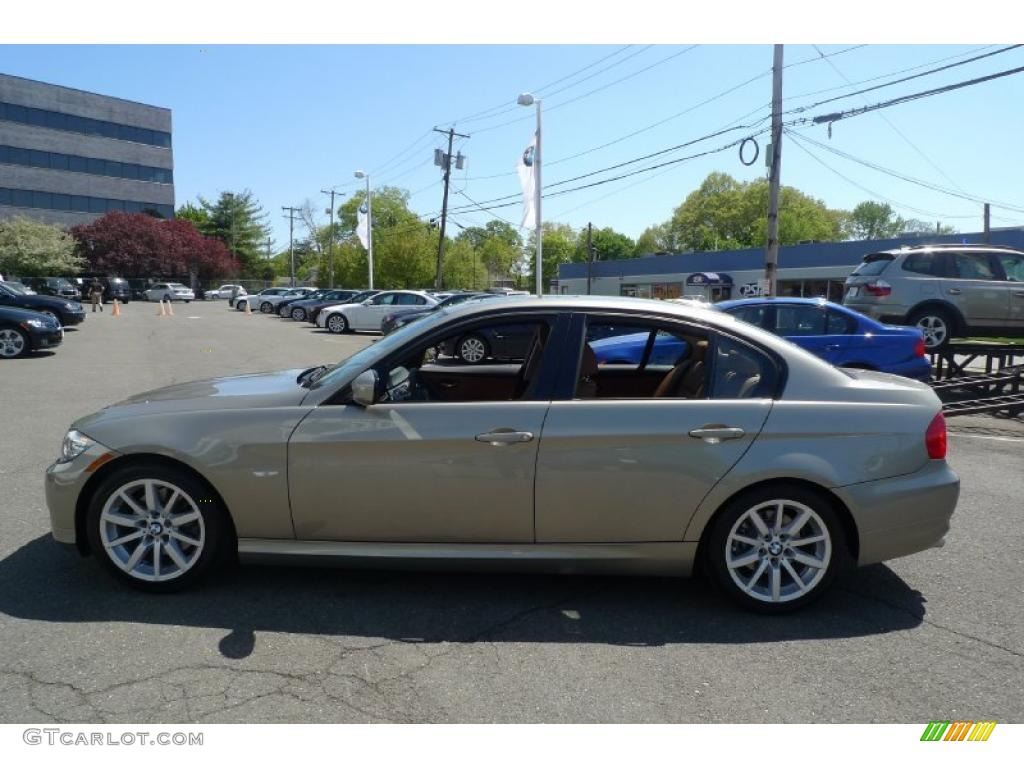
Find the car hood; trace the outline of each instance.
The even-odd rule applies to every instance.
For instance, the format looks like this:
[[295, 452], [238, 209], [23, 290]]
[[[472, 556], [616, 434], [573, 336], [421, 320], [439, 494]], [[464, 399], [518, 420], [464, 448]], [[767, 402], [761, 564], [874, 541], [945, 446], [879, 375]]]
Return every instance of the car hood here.
[[82, 419], [74, 425], [88, 434], [88, 426], [96, 422], [161, 413], [173, 413], [298, 406], [310, 391], [296, 383], [296, 378], [304, 369], [291, 369], [282, 371], [215, 378], [186, 382], [137, 394]]
[[57, 297], [36, 294], [34, 295], [23, 295], [19, 297], [19, 304], [24, 308], [41, 309], [64, 310], [68, 302], [77, 303], [76, 299]]

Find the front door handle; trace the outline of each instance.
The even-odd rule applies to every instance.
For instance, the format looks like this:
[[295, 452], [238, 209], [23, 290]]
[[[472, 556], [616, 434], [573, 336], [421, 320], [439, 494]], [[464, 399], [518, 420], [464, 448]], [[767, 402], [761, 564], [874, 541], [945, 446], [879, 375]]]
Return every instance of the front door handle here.
[[1014, 291], [1014, 296], [1017, 297], [1024, 298], [1024, 291]]
[[827, 344], [825, 347], [826, 351], [836, 351], [840, 349], [842, 345], [838, 344]]
[[709, 444], [717, 444], [723, 441], [742, 438], [746, 432], [741, 428], [722, 425], [706, 425], [703, 427], [694, 429], [689, 431], [689, 436], [700, 439]]
[[951, 295], [959, 295], [962, 293], [961, 289], [957, 288], [949, 288], [947, 292]]
[[496, 428], [489, 432], [476, 435], [475, 440], [481, 442], [487, 443], [493, 446], [502, 446], [532, 441], [534, 437], [533, 433], [526, 431], [518, 431], [507, 428]]

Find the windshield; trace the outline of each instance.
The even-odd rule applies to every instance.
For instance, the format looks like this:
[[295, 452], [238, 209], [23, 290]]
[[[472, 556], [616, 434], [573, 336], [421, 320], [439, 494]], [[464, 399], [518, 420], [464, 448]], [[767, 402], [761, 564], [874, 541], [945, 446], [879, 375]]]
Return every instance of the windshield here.
[[446, 320], [449, 313], [443, 310], [433, 313], [414, 323], [403, 326], [329, 368], [311, 388], [329, 387], [346, 383], [366, 369], [376, 360], [387, 355], [401, 347], [409, 341], [429, 331]]
[[4, 281], [3, 283], [4, 287], [8, 288], [12, 292], [18, 294], [27, 295], [28, 289], [23, 284], [15, 282], [9, 281]]

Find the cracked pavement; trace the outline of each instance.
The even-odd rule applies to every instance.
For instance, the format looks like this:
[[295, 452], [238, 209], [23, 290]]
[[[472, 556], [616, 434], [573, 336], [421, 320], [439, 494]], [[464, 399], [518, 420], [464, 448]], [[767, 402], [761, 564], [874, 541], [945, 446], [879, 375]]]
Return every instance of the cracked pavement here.
[[1022, 721], [1024, 599], [1016, 578], [1024, 564], [1024, 530], [1018, 521], [1024, 472], [1024, 429], [1014, 420], [951, 422], [951, 463], [964, 480], [961, 501], [947, 547], [843, 575], [828, 596], [806, 612], [781, 618], [738, 613], [700, 580], [333, 570], [319, 568], [247, 566], [227, 569], [193, 591], [165, 596], [139, 594], [113, 581], [95, 562], [60, 549], [50, 539], [41, 478], [71, 420], [135, 392], [194, 377], [328, 363], [370, 342], [373, 336], [334, 337], [289, 321], [229, 312], [224, 301], [176, 306], [176, 318], [158, 318], [152, 305], [132, 302], [120, 318], [93, 314], [53, 355], [4, 362], [0, 370], [3, 409], [0, 448], [0, 722], [925, 722], [938, 718]]

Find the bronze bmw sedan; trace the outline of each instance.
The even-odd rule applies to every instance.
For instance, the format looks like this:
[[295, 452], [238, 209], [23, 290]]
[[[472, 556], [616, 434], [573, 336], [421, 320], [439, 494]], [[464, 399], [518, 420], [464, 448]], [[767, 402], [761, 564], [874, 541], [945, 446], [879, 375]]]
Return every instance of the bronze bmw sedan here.
[[[190, 382], [142, 394], [74, 422], [58, 458], [45, 475], [54, 538], [100, 558], [113, 573], [132, 585], [158, 592], [181, 588], [201, 578], [222, 554], [236, 552], [244, 559], [304, 559], [357, 565], [603, 571], [687, 575], [703, 563], [723, 590], [746, 607], [764, 611], [794, 610], [821, 595], [841, 568], [899, 557], [942, 544], [958, 497], [959, 480], [945, 462], [946, 432], [937, 396], [924, 384], [883, 374], [837, 369], [782, 339], [709, 308], [647, 300], [551, 297], [469, 303], [410, 324], [334, 366]], [[466, 337], [521, 340], [471, 365], [445, 354]]]

